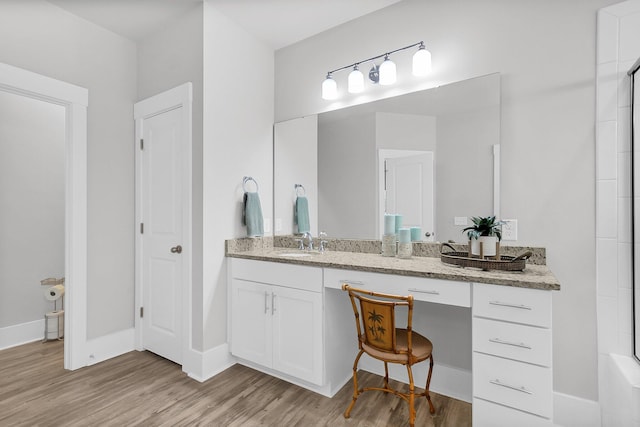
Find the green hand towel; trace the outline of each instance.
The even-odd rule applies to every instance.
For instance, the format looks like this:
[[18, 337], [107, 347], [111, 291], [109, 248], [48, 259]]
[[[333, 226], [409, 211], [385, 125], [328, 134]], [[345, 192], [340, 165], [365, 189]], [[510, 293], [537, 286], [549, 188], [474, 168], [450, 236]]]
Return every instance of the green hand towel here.
[[301, 233], [310, 232], [309, 210], [307, 197], [301, 196], [297, 196], [296, 200], [294, 220], [298, 227], [298, 233], [303, 234]]
[[243, 202], [243, 222], [247, 227], [247, 237], [256, 237], [263, 236], [264, 232], [263, 218], [259, 196], [257, 192], [245, 192]]

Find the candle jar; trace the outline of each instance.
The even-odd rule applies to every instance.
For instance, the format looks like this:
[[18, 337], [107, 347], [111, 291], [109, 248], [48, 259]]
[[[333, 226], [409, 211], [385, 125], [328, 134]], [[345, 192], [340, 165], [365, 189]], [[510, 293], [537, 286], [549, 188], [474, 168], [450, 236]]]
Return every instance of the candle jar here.
[[382, 256], [392, 257], [396, 256], [397, 251], [397, 247], [396, 240], [397, 239], [396, 234], [385, 234], [382, 238]]
[[406, 259], [411, 258], [412, 254], [412, 243], [408, 242], [410, 243], [400, 243], [398, 244], [397, 257]]

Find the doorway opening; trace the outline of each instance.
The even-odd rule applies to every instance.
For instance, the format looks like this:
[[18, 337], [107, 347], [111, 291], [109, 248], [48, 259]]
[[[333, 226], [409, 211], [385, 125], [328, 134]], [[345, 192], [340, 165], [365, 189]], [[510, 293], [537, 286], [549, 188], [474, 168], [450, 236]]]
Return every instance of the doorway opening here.
[[87, 259], [86, 251], [87, 247], [87, 122], [88, 90], [80, 87], [12, 66], [0, 63], [0, 91], [45, 102], [63, 107], [65, 112], [64, 149], [64, 271], [66, 289], [64, 337], [64, 367], [71, 370], [86, 366], [86, 356], [84, 350], [86, 343], [86, 323], [87, 319], [86, 302]]

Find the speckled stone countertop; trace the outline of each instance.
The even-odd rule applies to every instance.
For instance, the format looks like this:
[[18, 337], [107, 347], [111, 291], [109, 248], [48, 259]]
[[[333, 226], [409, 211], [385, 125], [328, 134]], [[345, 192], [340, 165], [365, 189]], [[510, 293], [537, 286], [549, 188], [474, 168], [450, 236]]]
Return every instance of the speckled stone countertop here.
[[373, 272], [400, 275], [501, 285], [546, 290], [560, 290], [560, 285], [558, 281], [546, 265], [527, 264], [525, 270], [520, 272], [496, 271], [485, 271], [473, 268], [463, 268], [442, 263], [439, 258], [427, 256], [414, 256], [409, 259], [402, 259], [394, 257], [384, 257], [379, 254], [371, 253], [335, 251], [328, 250], [323, 253], [312, 252], [302, 256], [295, 256], [306, 252], [293, 248], [273, 247], [273, 239], [257, 239], [248, 242], [244, 239], [238, 239], [245, 241], [238, 244], [238, 240], [226, 241], [226, 256], [231, 257], [321, 267]]

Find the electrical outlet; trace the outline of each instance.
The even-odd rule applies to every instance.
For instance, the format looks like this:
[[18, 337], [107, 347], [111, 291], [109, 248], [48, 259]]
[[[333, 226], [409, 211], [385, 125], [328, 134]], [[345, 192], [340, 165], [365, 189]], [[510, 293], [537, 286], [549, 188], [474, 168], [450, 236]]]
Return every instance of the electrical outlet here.
[[275, 232], [279, 232], [282, 231], [282, 218], [276, 218], [275, 221]]
[[502, 240], [507, 241], [517, 241], [517, 219], [503, 219], [504, 224], [502, 226]]
[[459, 226], [466, 226], [468, 218], [466, 217], [454, 217], [454, 225]]
[[270, 233], [271, 231], [271, 219], [269, 218], [264, 218], [263, 222], [264, 228], [264, 233]]

